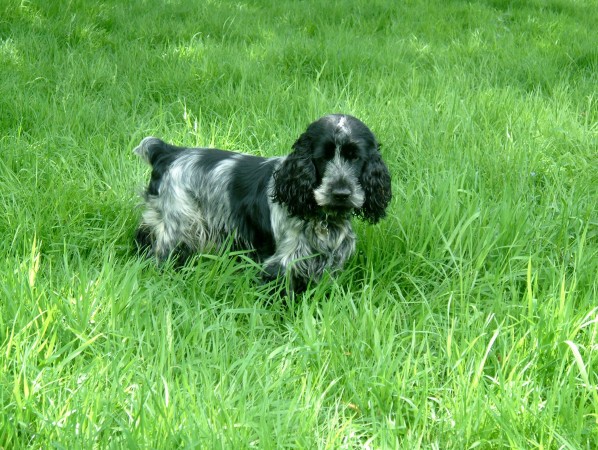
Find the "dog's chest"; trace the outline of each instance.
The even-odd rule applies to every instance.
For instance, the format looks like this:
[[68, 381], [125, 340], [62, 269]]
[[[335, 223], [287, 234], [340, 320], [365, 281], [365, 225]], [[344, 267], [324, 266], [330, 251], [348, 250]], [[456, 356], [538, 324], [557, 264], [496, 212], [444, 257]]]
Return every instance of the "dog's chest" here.
[[353, 252], [355, 245], [355, 235], [349, 221], [344, 221], [339, 223], [322, 220], [311, 222], [304, 230], [305, 238], [311, 245], [313, 252], [325, 256], [329, 256], [332, 260], [345, 259]]

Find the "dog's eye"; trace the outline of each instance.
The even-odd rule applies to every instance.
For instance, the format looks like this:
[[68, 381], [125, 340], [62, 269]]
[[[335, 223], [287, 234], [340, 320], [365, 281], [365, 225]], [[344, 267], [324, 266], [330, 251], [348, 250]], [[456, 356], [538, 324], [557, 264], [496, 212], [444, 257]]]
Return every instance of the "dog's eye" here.
[[359, 154], [359, 150], [356, 144], [350, 143], [346, 144], [344, 144], [341, 149], [341, 154], [345, 159], [352, 160], [358, 158]]
[[334, 158], [336, 150], [336, 145], [332, 142], [327, 142], [323, 147], [323, 157], [327, 160]]

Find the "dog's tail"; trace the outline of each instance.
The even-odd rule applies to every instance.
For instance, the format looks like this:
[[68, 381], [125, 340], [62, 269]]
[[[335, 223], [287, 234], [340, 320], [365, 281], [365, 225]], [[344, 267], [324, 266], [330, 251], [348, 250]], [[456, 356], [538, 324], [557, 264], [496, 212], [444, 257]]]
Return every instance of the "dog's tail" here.
[[163, 149], [164, 145], [164, 141], [154, 137], [150, 136], [143, 139], [140, 144], [132, 151], [146, 162], [146, 163], [151, 165], [153, 160], [153, 156], [155, 152]]

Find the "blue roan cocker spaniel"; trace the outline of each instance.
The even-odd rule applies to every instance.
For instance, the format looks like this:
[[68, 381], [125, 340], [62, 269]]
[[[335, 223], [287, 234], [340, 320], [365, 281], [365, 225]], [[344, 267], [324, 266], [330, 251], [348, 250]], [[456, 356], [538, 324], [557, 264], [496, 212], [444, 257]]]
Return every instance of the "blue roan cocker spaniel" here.
[[263, 266], [263, 280], [268, 281], [288, 275], [292, 292], [301, 292], [311, 283], [317, 282], [325, 271], [338, 271], [355, 250], [356, 237], [351, 224], [351, 216], [355, 215], [373, 224], [385, 216], [385, 211], [391, 199], [391, 181], [389, 172], [382, 160], [376, 138], [367, 126], [355, 117], [335, 114], [325, 116], [312, 123], [293, 145], [293, 152], [287, 156], [266, 158], [216, 149], [175, 147], [153, 137], [144, 138], [134, 152], [152, 166], [150, 184], [144, 194], [145, 208], [136, 238], [139, 248], [161, 261], [173, 257], [181, 261], [194, 252], [202, 252], [217, 248], [232, 237], [235, 249], [248, 249]]

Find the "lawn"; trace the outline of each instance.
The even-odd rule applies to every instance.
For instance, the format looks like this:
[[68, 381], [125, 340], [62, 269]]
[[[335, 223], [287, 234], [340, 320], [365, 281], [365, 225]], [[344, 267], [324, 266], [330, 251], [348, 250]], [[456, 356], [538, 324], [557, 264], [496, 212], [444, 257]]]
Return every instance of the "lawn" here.
[[[255, 448], [596, 449], [598, 445], [598, 7], [594, 0], [382, 1], [232, 1], [2, 0], [0, 7], [0, 269], [0, 448]], [[393, 179], [393, 199], [386, 219], [374, 226], [355, 221], [358, 249], [341, 276], [323, 281], [289, 304], [255, 282], [259, 268], [242, 254], [199, 255], [181, 269], [160, 268], [136, 255], [131, 242], [140, 214], [138, 194], [148, 179], [148, 169], [131, 151], [146, 134], [185, 146], [212, 146], [266, 156], [285, 154], [308, 123], [332, 111], [352, 114], [363, 120], [377, 135]]]

